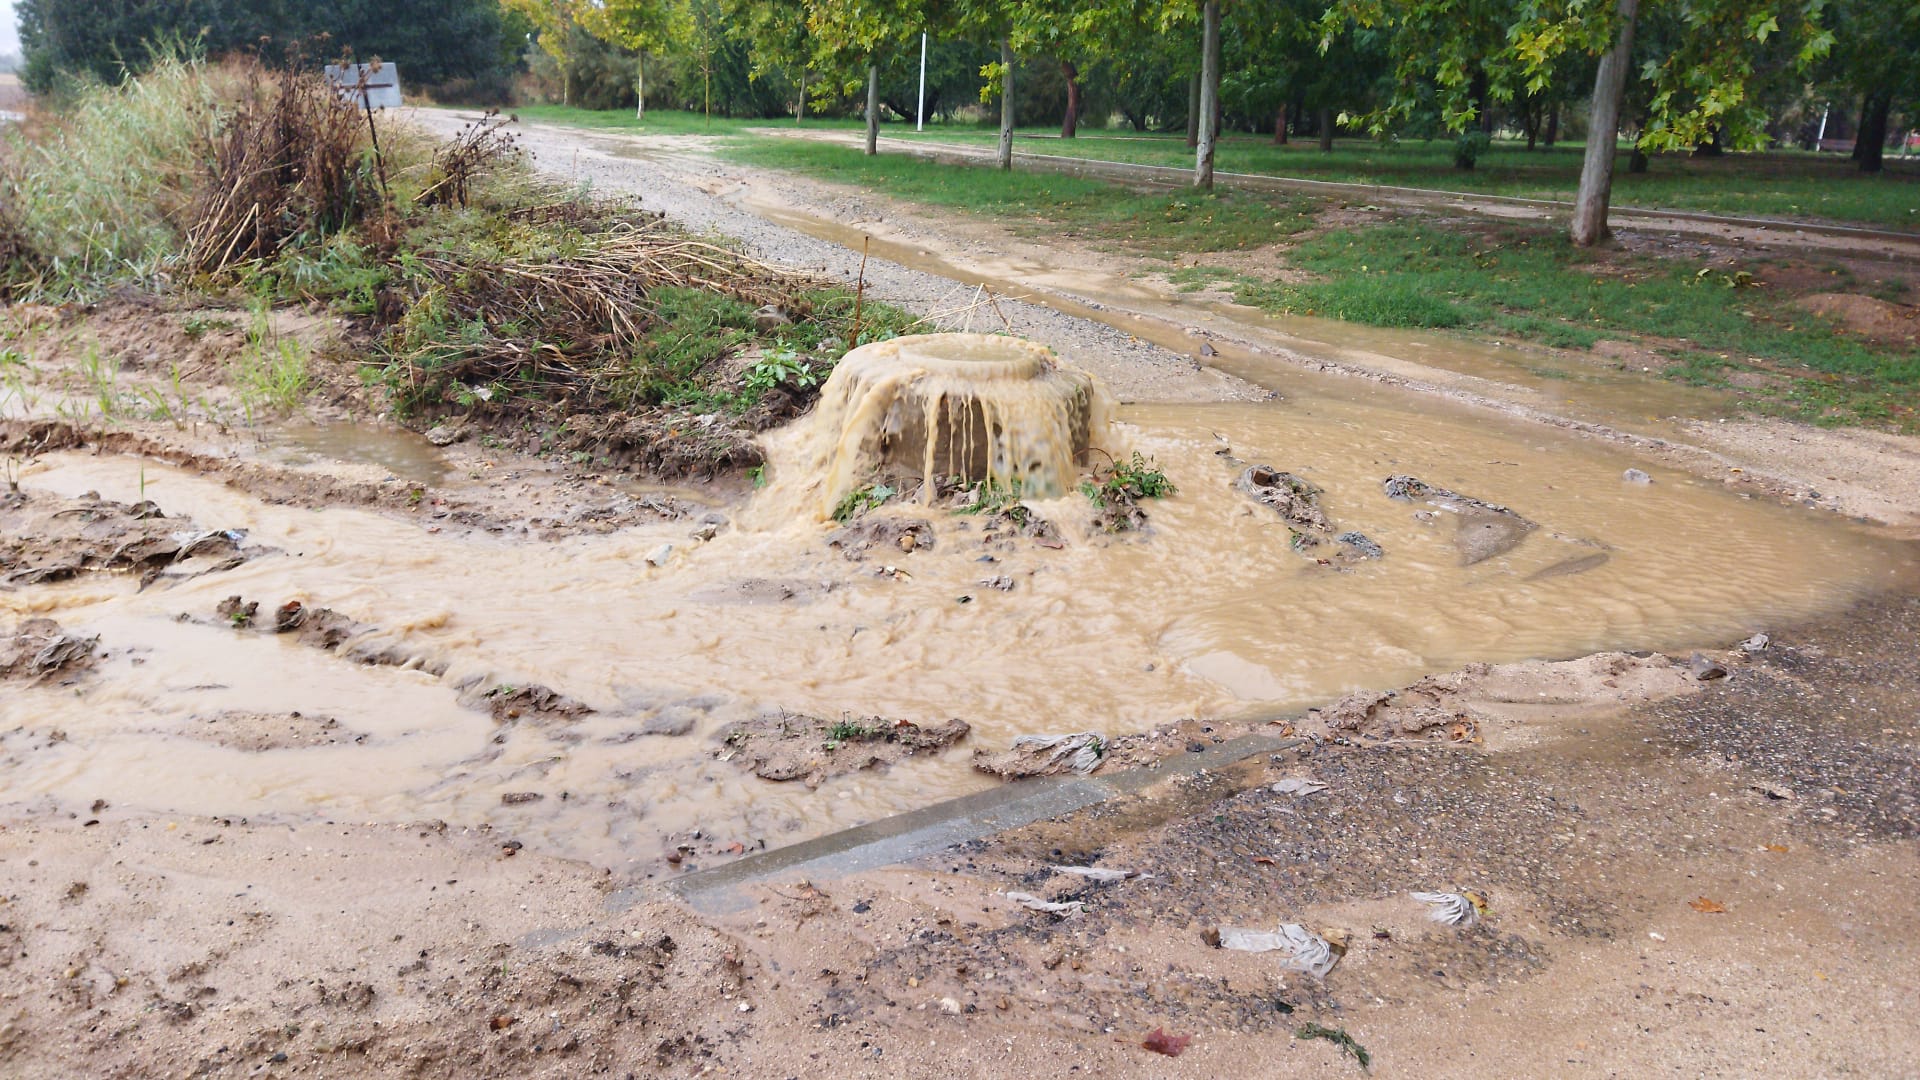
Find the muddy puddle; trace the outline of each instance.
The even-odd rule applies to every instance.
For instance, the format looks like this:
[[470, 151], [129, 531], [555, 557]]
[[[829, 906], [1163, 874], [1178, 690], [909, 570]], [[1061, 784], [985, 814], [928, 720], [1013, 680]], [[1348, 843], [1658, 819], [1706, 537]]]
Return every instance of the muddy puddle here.
[[[1280, 713], [1473, 662], [1572, 656], [1604, 648], [1683, 649], [1736, 639], [1891, 585], [1910, 553], [1858, 528], [1653, 468], [1650, 485], [1621, 479], [1636, 461], [1566, 436], [1388, 392], [1353, 389], [1281, 403], [1123, 407], [1115, 446], [1151, 454], [1180, 488], [1177, 497], [1149, 502], [1149, 532], [1114, 536], [1087, 531], [1092, 509], [1078, 494], [1033, 505], [1060, 528], [1059, 546], [1026, 538], [986, 540], [983, 518], [909, 504], [878, 513], [928, 520], [932, 543], [849, 554], [830, 545], [803, 431], [775, 433], [769, 487], [730, 503], [718, 529], [687, 518], [547, 543], [437, 533], [362, 509], [272, 506], [213, 480], [138, 458], [57, 453], [31, 463], [20, 480], [29, 491], [152, 501], [204, 529], [243, 530], [253, 557], [226, 572], [139, 588], [133, 577], [100, 575], [0, 592], [0, 627], [34, 615], [101, 639], [97, 669], [67, 685], [7, 686], [0, 696], [0, 782], [18, 798], [49, 796], [78, 811], [96, 800], [158, 812], [493, 824], [526, 842], [614, 865], [657, 859], [663, 838], [699, 831], [718, 848], [776, 846], [986, 786], [967, 756], [1029, 732], [1093, 730], [1119, 735], [1177, 720]], [[973, 734], [950, 751], [808, 787], [760, 780], [723, 756], [722, 728], [779, 709], [823, 717], [969, 723]], [[1365, 533], [1385, 554], [1323, 564], [1292, 549], [1286, 522], [1233, 487], [1252, 463], [1274, 464], [1319, 487], [1333, 527]], [[1466, 566], [1445, 520], [1382, 491], [1394, 473], [1509, 507], [1538, 526], [1510, 550]], [[334, 609], [359, 626], [334, 652], [227, 622], [215, 610], [227, 596]], [[488, 702], [533, 684], [552, 688], [592, 710], [578, 715], [487, 708]], [[432, 463], [424, 456], [385, 463], [398, 475]]]
[[286, 425], [275, 432], [268, 444], [276, 461], [299, 466], [325, 464], [336, 468], [343, 464], [361, 467], [379, 480], [389, 476], [406, 482], [430, 486], [443, 483], [451, 469], [438, 449], [419, 434], [405, 429], [346, 422]]

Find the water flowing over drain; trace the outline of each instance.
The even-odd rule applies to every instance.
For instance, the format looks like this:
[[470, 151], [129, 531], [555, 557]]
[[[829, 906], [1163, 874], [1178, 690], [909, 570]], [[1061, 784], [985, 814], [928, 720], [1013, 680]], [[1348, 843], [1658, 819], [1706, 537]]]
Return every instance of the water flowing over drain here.
[[1111, 399], [1093, 375], [1064, 365], [1048, 347], [1022, 339], [984, 334], [946, 333], [903, 337], [861, 346], [846, 354], [827, 381], [815, 419], [819, 473], [825, 481], [823, 512], [830, 512], [844, 495], [874, 481], [915, 483], [926, 481], [929, 496], [937, 482], [958, 476], [962, 483], [984, 482], [1039, 497], [1063, 495], [1078, 472], [1077, 460], [1091, 447], [1105, 448]]

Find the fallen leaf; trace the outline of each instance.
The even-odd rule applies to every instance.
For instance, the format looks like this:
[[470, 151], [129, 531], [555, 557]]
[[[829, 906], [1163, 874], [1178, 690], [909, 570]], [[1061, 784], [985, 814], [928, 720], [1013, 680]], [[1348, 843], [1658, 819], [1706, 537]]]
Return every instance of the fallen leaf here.
[[1264, 856], [1256, 856], [1252, 860], [1255, 864], [1276, 865], [1276, 860], [1270, 857]]
[[491, 1030], [498, 1031], [503, 1030], [509, 1027], [516, 1021], [514, 1017], [503, 1015], [497, 1015], [491, 1018], [490, 1025]]
[[1689, 902], [1688, 906], [1697, 912], [1711, 914], [1724, 913], [1728, 910], [1724, 905], [1705, 896], [1700, 897]]
[[740, 854], [745, 851], [745, 847], [743, 843], [735, 841], [726, 849], [729, 854]]
[[1764, 846], [1764, 850], [1776, 853], [1785, 853], [1790, 850], [1788, 846], [1777, 844], [1768, 844]]
[[1171, 1057], [1177, 1057], [1183, 1052], [1191, 1041], [1193, 1036], [1166, 1033], [1163, 1029], [1157, 1028], [1146, 1037], [1141, 1045], [1150, 1051]]

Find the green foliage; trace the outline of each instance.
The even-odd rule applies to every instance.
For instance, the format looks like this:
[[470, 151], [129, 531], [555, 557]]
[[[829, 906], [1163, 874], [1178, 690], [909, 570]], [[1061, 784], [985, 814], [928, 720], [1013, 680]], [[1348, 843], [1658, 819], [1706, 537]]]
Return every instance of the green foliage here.
[[399, 64], [406, 88], [504, 75], [511, 56], [500, 47], [507, 31], [497, 0], [304, 0], [298, 3], [263, 3], [258, 0], [173, 0], [162, 2], [101, 4], [98, 0], [20, 0], [17, 10], [30, 85], [38, 92], [54, 88], [63, 77], [117, 84], [129, 70], [138, 75], [148, 67], [155, 43], [180, 42], [209, 57], [265, 49], [274, 60], [325, 35], [326, 58], [348, 52], [360, 59], [378, 58]]
[[781, 385], [789, 385], [804, 389], [816, 387], [824, 380], [826, 375], [792, 348], [778, 348], [768, 352], [750, 368], [744, 380], [745, 391], [758, 395]]
[[858, 721], [844, 719], [833, 724], [825, 734], [829, 749], [841, 744], [856, 741], [865, 741], [883, 738], [888, 734], [885, 728], [877, 724], [869, 724]]
[[48, 130], [31, 137], [15, 126], [0, 135], [5, 144], [0, 179], [0, 205], [6, 205], [12, 227], [43, 262], [34, 290], [50, 298], [68, 298], [110, 281], [156, 283], [182, 242], [179, 228], [199, 170], [198, 155], [223, 124], [228, 88], [221, 76], [192, 61], [170, 56], [160, 59], [148, 73], [111, 88], [94, 84], [81, 90]]
[[273, 330], [270, 314], [263, 306], [255, 311], [245, 344], [233, 363], [230, 379], [250, 420], [264, 409], [285, 414], [292, 411], [304, 400], [310, 386], [309, 355], [307, 347], [297, 339], [279, 335]]
[[1101, 481], [1083, 483], [1081, 492], [1097, 506], [1131, 505], [1143, 499], [1168, 497], [1177, 493], [1177, 488], [1165, 473], [1156, 468], [1151, 460], [1135, 451], [1129, 462], [1116, 465], [1111, 474]]
[[849, 492], [841, 498], [835, 507], [832, 516], [835, 521], [844, 523], [883, 505], [898, 493], [894, 488], [883, 484], [871, 484]]

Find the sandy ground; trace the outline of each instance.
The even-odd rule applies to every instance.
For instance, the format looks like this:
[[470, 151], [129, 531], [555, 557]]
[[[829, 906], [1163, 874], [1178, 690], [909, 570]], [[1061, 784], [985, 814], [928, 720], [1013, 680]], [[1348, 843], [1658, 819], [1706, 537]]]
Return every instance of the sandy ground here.
[[[1620, 655], [1468, 671], [1417, 685], [1388, 701], [1347, 701], [1294, 723], [1327, 737], [894, 868], [833, 880], [768, 879], [738, 914], [697, 913], [676, 900], [663, 879], [556, 858], [502, 830], [454, 820], [378, 825], [300, 815], [269, 819], [166, 817], [121, 810], [111, 789], [84, 807], [0, 795], [0, 1076], [790, 1076], [1341, 1075], [1359, 1063], [1305, 1025], [1347, 1032], [1381, 1076], [1895, 1076], [1920, 1072], [1907, 1006], [1920, 987], [1920, 948], [1912, 936], [1920, 880], [1919, 582], [1909, 576], [1838, 615], [1768, 630], [1764, 648], [1705, 650], [1726, 674], [1701, 680], [1686, 656]], [[102, 438], [12, 422], [3, 439], [148, 454], [294, 506], [351, 503], [438, 528], [538, 539], [653, 519], [662, 505], [554, 465], [470, 443], [449, 450], [454, 467], [500, 478], [445, 502], [391, 471], [280, 463], [239, 433], [139, 431]], [[1698, 451], [1846, 481], [1846, 509], [1898, 525], [1917, 510], [1907, 443], [1742, 422], [1700, 424]], [[1129, 398], [1238, 399], [1267, 393], [1259, 381], [1210, 369], [1126, 330], [1035, 304], [1001, 303], [1013, 328], [1062, 341]], [[858, 272], [856, 254], [767, 222], [703, 190], [684, 164], [645, 177], [649, 204], [836, 273]], [[1286, 970], [1275, 956], [1212, 948], [1208, 932], [1287, 922], [1346, 943], [1324, 980]], [[882, 296], [928, 310], [970, 287], [923, 271], [869, 262], [868, 279]], [[1240, 733], [1236, 726], [1188, 723], [1130, 747], [1128, 762], [1150, 766]], [[1435, 924], [1410, 891], [1475, 890], [1488, 909], [1470, 928]], [[30, 755], [65, 736], [33, 725], [0, 733], [0, 755]], [[574, 167], [611, 186], [624, 165], [583, 151]], [[1054, 871], [1054, 865], [1095, 865], [1135, 875], [1109, 884]], [[1018, 906], [1013, 891], [1081, 906], [1060, 916]], [[1462, 738], [1396, 740], [1440, 715]], [[1173, 1058], [1142, 1046], [1157, 1029], [1184, 1048]], [[1309, 795], [1274, 792], [1288, 778], [1325, 784]], [[551, 163], [565, 148], [551, 133], [533, 147]]]

